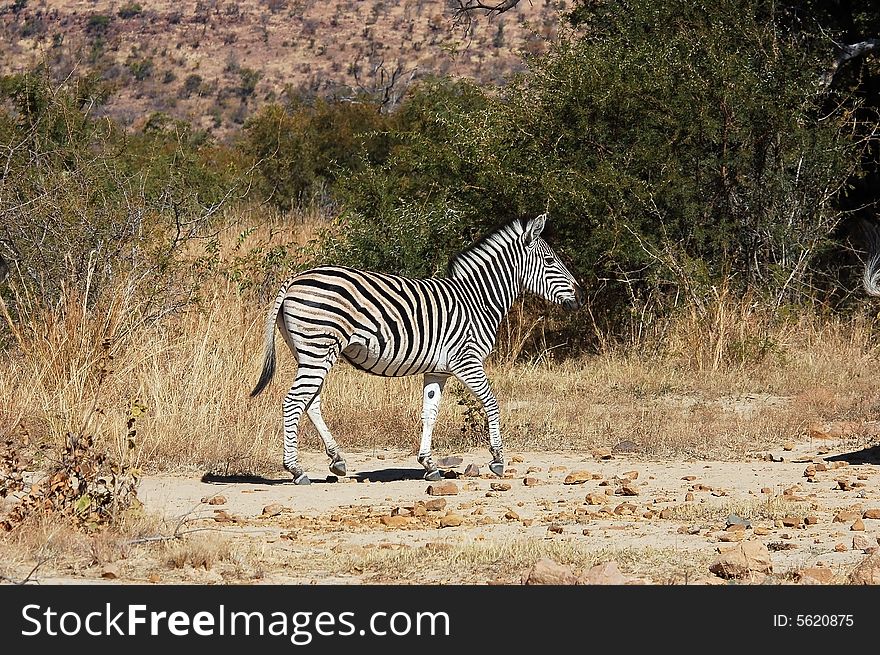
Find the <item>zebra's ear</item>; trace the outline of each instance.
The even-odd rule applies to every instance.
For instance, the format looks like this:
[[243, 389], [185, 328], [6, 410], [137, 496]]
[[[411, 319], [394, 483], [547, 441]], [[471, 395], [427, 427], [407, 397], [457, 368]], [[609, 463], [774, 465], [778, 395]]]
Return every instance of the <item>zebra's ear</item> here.
[[545, 226], [547, 218], [547, 213], [544, 213], [528, 221], [525, 227], [524, 236], [524, 241], [526, 246], [530, 246], [541, 234]]

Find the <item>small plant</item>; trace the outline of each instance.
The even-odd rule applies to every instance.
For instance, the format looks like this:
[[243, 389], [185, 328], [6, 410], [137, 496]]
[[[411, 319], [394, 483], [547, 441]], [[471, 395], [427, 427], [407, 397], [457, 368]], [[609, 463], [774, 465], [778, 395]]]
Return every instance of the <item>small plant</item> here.
[[126, 20], [140, 15], [143, 11], [141, 5], [137, 3], [130, 2], [123, 5], [118, 11], [117, 15], [124, 20]]

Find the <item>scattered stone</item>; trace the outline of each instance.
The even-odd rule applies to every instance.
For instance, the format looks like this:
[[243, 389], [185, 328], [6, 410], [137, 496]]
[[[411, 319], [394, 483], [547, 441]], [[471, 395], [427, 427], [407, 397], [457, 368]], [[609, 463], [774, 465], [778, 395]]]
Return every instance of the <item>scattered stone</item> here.
[[214, 510], [214, 520], [219, 523], [236, 522], [236, 519], [232, 516], [227, 513], [226, 510]]
[[859, 534], [853, 537], [852, 548], [854, 550], [859, 550], [863, 551], [871, 547], [871, 545], [868, 540], [864, 535]]
[[710, 486], [699, 483], [690, 486], [691, 491], [704, 492], [710, 492], [714, 489]]
[[480, 477], [480, 469], [476, 464], [470, 463], [465, 469], [463, 473], [464, 477]]
[[847, 577], [847, 581], [851, 584], [858, 585], [876, 585], [880, 584], [880, 554], [875, 552], [864, 559], [851, 571]]
[[490, 488], [494, 491], [510, 491], [511, 487], [510, 483], [502, 482], [494, 482], [490, 484]]
[[560, 525], [555, 523], [551, 523], [548, 527], [548, 531], [552, 533], [559, 534], [563, 533], [563, 526]]
[[691, 492], [687, 492], [685, 496], [685, 502], [691, 502], [695, 500], [695, 495]]
[[406, 516], [400, 515], [391, 515], [389, 516], [384, 516], [380, 517], [380, 523], [388, 527], [401, 527], [405, 526], [409, 524], [409, 520]]
[[412, 515], [418, 517], [423, 517], [427, 515], [427, 511], [425, 503], [421, 501], [417, 501], [412, 510]]
[[425, 507], [427, 511], [443, 511], [446, 507], [447, 501], [443, 498], [438, 498], [436, 499], [432, 499], [425, 502]]
[[772, 488], [768, 487], [764, 487], [761, 489], [761, 493], [764, 494], [772, 494], [774, 493]]
[[634, 480], [638, 479], [639, 475], [639, 471], [635, 470], [632, 471], [624, 472], [623, 477], [628, 479], [630, 480]]
[[617, 443], [612, 449], [612, 454], [621, 454], [637, 452], [639, 448], [638, 444], [630, 440], [625, 440]]
[[281, 514], [284, 509], [284, 506], [278, 503], [274, 503], [263, 507], [261, 517], [266, 518], [273, 517]]
[[605, 496], [600, 494], [590, 493], [585, 497], [585, 503], [589, 505], [600, 505], [604, 504], [605, 500]]
[[851, 522], [861, 517], [861, 513], [857, 511], [849, 510], [842, 510], [835, 515], [832, 522], [836, 522], [844, 523]]
[[875, 508], [871, 508], [864, 511], [862, 518], [867, 519], [880, 519], [880, 509]]
[[799, 583], [807, 585], [824, 584], [832, 584], [834, 580], [834, 573], [829, 567], [811, 567], [799, 570], [796, 574], [796, 578]]
[[803, 476], [809, 478], [815, 476], [817, 470], [815, 465], [811, 464], [811, 465], [807, 466], [805, 470], [804, 471]]
[[585, 471], [575, 471], [565, 477], [563, 484], [570, 485], [582, 484], [588, 481], [592, 480], [592, 473]]
[[635, 496], [639, 495], [638, 489], [634, 485], [625, 482], [618, 487], [615, 491], [615, 495], [630, 496]]
[[520, 520], [520, 517], [513, 509], [509, 510], [505, 513], [504, 518], [508, 520]]
[[522, 457], [518, 456], [513, 456], [509, 459], [511, 463], [521, 463], [524, 461]]
[[523, 479], [523, 481], [524, 485], [530, 487], [535, 486], [539, 484], [539, 480], [534, 477], [528, 476]]
[[724, 579], [743, 578], [755, 573], [772, 573], [772, 563], [768, 548], [760, 541], [749, 540], [741, 542], [738, 546], [722, 552], [716, 560], [709, 568], [710, 572]]
[[834, 546], [833, 550], [836, 552], [847, 552], [848, 549], [845, 543], [839, 543]]
[[726, 522], [726, 526], [729, 528], [735, 526], [741, 526], [744, 528], [751, 528], [751, 523], [747, 520], [740, 517], [734, 513], [728, 515]]
[[724, 542], [739, 542], [743, 540], [745, 536], [745, 531], [741, 526], [737, 526], [741, 529], [727, 532], [723, 533], [718, 537], [719, 541]]
[[625, 576], [619, 569], [614, 560], [602, 563], [593, 566], [577, 578], [577, 585], [618, 585], [637, 584], [641, 582], [636, 579]]
[[601, 449], [594, 449], [591, 453], [595, 459], [608, 460], [613, 458], [613, 455], [611, 451], [602, 447]]
[[693, 481], [697, 479], [697, 476], [691, 475], [685, 475], [687, 476], [683, 476], [681, 479], [685, 481]]
[[637, 509], [637, 506], [631, 503], [622, 503], [615, 507], [613, 513], [618, 516], [625, 515], [630, 515], [634, 514]]
[[570, 585], [575, 584], [579, 581], [570, 567], [566, 565], [560, 564], [548, 558], [544, 558], [537, 561], [532, 568], [525, 572], [522, 577], [522, 583], [525, 585]]
[[799, 527], [803, 523], [803, 519], [796, 517], [784, 517], [782, 520], [782, 525], [785, 527]]
[[459, 515], [450, 513], [440, 519], [440, 528], [451, 527], [457, 527], [461, 525], [464, 519]]
[[820, 462], [815, 464], [815, 470], [818, 472], [824, 472], [830, 469], [828, 467], [824, 462]]
[[227, 497], [220, 495], [214, 495], [216, 496], [205, 497], [201, 498], [201, 502], [210, 505], [223, 505], [227, 503]]
[[522, 519], [521, 524], [525, 527], [530, 527], [534, 523], [534, 519], [530, 518], [526, 519]]
[[865, 527], [864, 523], [860, 517], [854, 521], [850, 527], [850, 531], [865, 531]]
[[430, 484], [425, 491], [430, 495], [434, 496], [457, 495], [459, 492], [458, 486], [453, 482], [445, 481]]
[[102, 570], [101, 577], [105, 579], [117, 579], [120, 577], [120, 573], [118, 565], [114, 563], [109, 563], [104, 566]]
[[792, 451], [794, 448], [794, 443], [789, 441], [783, 443], [783, 450], [786, 451]]
[[758, 527], [754, 528], [753, 533], [757, 536], [765, 536], [769, 534], [770, 534], [771, 530], [765, 527]]
[[673, 508], [666, 508], [662, 510], [661, 510], [658, 516], [662, 519], [670, 519], [673, 517], [674, 513], [672, 509]]
[[148, 582], [155, 584], [161, 582], [161, 578], [156, 572], [152, 573], [148, 576]]
[[448, 456], [439, 458], [436, 462], [438, 467], [443, 468], [452, 468], [462, 464], [463, 458], [459, 456]]
[[853, 489], [852, 485], [850, 481], [846, 479], [836, 479], [837, 485], [837, 490], [849, 491]]

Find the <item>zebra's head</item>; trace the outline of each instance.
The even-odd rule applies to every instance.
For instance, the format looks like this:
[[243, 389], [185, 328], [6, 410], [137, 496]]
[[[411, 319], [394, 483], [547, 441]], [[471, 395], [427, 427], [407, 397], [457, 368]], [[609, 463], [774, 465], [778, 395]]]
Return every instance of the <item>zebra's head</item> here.
[[567, 309], [576, 309], [584, 305], [584, 295], [580, 286], [559, 258], [540, 236], [546, 224], [547, 214], [545, 213], [527, 221], [521, 238], [525, 251], [522, 282], [525, 290], [540, 296], [549, 301], [562, 305]]

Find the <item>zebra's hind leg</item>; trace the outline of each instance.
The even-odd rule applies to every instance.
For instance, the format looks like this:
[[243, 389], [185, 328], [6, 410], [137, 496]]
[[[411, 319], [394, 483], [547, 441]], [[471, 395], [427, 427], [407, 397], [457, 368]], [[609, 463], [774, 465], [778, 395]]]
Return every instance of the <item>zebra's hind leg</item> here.
[[294, 483], [298, 485], [310, 484], [310, 480], [298, 462], [298, 427], [302, 414], [311, 404], [319, 392], [327, 373], [332, 366], [336, 358], [331, 347], [327, 347], [319, 352], [312, 351], [306, 358], [299, 353], [297, 373], [292, 386], [285, 398], [283, 404], [284, 444], [283, 465], [292, 474]]
[[326, 454], [330, 457], [331, 461], [329, 467], [331, 472], [337, 476], [344, 477], [347, 473], [346, 463], [339, 448], [327, 426], [323, 419], [321, 412], [321, 395], [319, 391], [315, 396], [307, 410], [307, 415], [317, 430], [324, 444]]
[[418, 457], [418, 461], [426, 470], [424, 479], [430, 481], [436, 481], [441, 479], [442, 473], [434, 462], [431, 453], [431, 444], [433, 429], [437, 417], [443, 389], [449, 375], [427, 374], [424, 377], [423, 400], [423, 410], [422, 414], [423, 428]]

